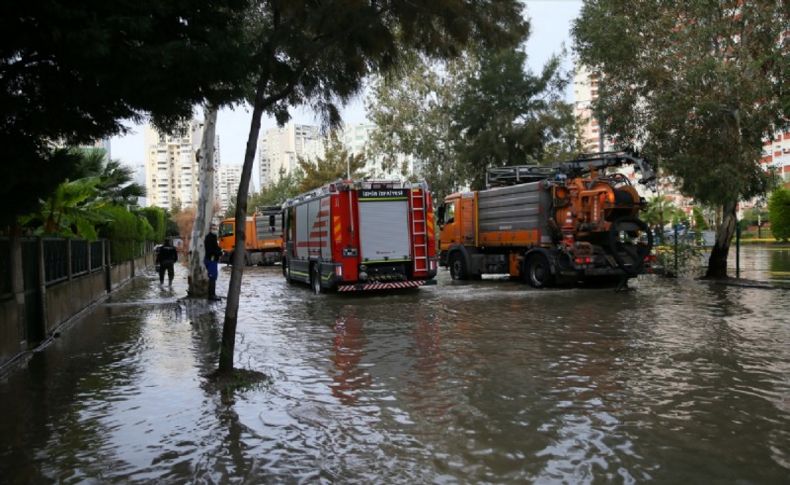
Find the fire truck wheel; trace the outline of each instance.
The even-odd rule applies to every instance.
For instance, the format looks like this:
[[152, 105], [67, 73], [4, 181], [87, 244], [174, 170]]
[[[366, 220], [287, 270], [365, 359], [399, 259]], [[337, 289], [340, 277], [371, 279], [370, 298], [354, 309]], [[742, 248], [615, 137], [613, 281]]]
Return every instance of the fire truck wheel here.
[[526, 274], [526, 278], [528, 283], [535, 288], [543, 288], [551, 285], [552, 281], [552, 277], [549, 262], [545, 255], [539, 253], [535, 253], [530, 255], [527, 261]]
[[321, 286], [321, 277], [318, 263], [313, 266], [311, 274], [311, 284], [314, 294], [320, 294], [323, 290]]
[[450, 272], [452, 280], [463, 280], [467, 279], [467, 271], [466, 266], [463, 255], [459, 252], [456, 252], [451, 255], [450, 260]]

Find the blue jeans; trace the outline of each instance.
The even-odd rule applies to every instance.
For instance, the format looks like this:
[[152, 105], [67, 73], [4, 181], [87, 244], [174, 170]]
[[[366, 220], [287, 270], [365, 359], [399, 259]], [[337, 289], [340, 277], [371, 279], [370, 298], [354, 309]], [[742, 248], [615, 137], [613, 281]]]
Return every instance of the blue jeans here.
[[207, 259], [204, 259], [204, 264], [207, 270], [209, 279], [212, 280], [216, 280], [218, 277], [218, 262]]

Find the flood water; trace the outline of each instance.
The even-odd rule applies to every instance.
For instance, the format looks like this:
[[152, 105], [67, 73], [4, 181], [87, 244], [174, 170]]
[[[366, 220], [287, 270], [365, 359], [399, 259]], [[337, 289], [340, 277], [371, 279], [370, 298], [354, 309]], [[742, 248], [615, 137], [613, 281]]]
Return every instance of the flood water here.
[[[293, 482], [388, 483], [661, 482], [684, 483], [790, 483], [790, 290], [741, 288], [648, 276], [630, 284], [634, 291], [616, 293], [611, 289], [534, 290], [515, 282], [488, 280], [465, 284], [452, 282], [443, 270], [437, 286], [388, 296], [312, 295], [307, 287], [286, 285], [278, 267], [245, 270], [236, 359], [237, 366], [263, 371], [270, 380], [256, 388], [224, 396], [206, 384], [205, 376], [216, 368], [223, 305], [178, 303], [186, 288], [179, 280], [173, 290], [160, 289], [153, 276], [137, 279], [75, 324], [22, 368], [0, 379], [0, 483], [79, 482], [250, 483]], [[790, 273], [790, 250], [745, 249], [742, 277], [786, 282]], [[230, 274], [224, 269], [219, 282], [225, 286]]]

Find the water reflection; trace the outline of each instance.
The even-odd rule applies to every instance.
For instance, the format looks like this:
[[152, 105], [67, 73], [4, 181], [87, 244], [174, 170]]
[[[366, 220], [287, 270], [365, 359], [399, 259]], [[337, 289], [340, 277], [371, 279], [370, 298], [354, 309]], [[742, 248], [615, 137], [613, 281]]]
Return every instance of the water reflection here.
[[785, 248], [781, 249], [777, 249], [770, 251], [770, 273], [772, 279], [783, 282], [790, 282], [790, 248]]
[[334, 336], [332, 340], [333, 353], [331, 359], [334, 364], [333, 383], [331, 387], [333, 396], [337, 397], [344, 405], [351, 405], [356, 404], [359, 398], [360, 391], [370, 386], [372, 381], [370, 375], [365, 368], [361, 367], [360, 363], [365, 354], [364, 350], [367, 341], [365, 335], [363, 322], [355, 313], [354, 307], [344, 307], [342, 315], [337, 318], [334, 327]]
[[[178, 301], [179, 287], [170, 294], [142, 280], [124, 289], [32, 361], [29, 367], [0, 384], [0, 481], [193, 482], [482, 482], [742, 482], [784, 483], [790, 475], [790, 301], [784, 291], [724, 287], [693, 281], [639, 278], [631, 292], [616, 293], [609, 289], [535, 291], [513, 282], [485, 280], [456, 286], [442, 273], [437, 287], [392, 296], [312, 295], [306, 287], [284, 284], [278, 268], [249, 268], [242, 297], [236, 363], [271, 375], [271, 382], [261, 388], [229, 394], [208, 386], [205, 376], [216, 368], [222, 315], [216, 306]], [[752, 272], [787, 271], [784, 258], [762, 251], [744, 259]]]

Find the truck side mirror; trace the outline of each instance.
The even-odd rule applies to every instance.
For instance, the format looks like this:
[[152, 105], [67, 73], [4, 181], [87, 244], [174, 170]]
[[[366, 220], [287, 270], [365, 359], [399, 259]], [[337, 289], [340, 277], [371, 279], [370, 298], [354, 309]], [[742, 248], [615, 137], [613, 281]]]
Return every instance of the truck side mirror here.
[[269, 226], [274, 227], [276, 223], [275, 218], [275, 214], [274, 216], [273, 214], [269, 216]]
[[447, 207], [443, 204], [438, 207], [437, 218], [439, 226], [444, 224], [444, 220], [446, 208]]

